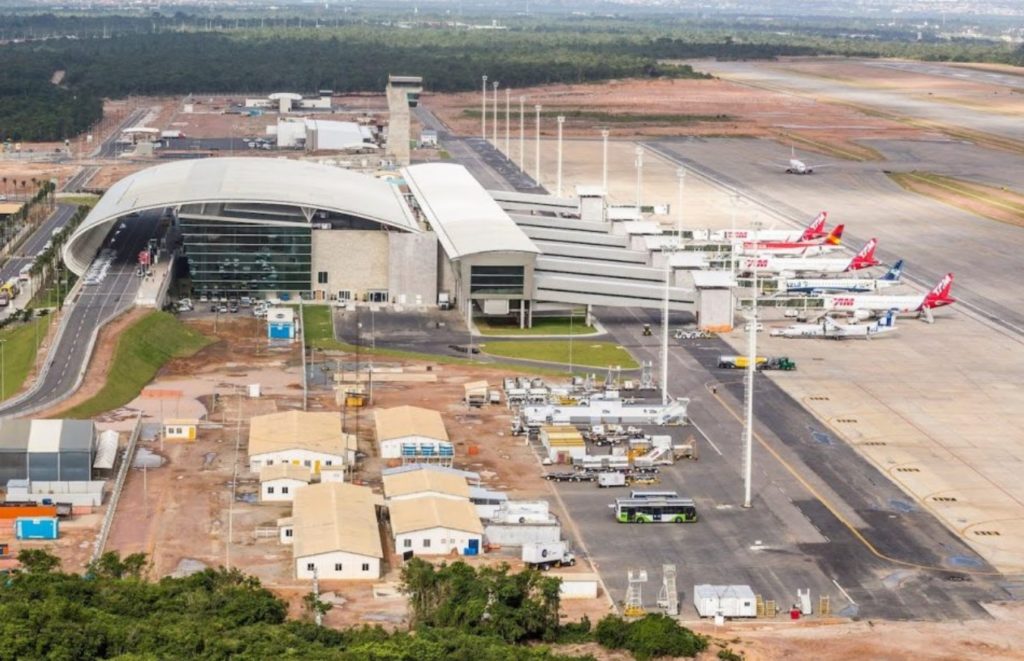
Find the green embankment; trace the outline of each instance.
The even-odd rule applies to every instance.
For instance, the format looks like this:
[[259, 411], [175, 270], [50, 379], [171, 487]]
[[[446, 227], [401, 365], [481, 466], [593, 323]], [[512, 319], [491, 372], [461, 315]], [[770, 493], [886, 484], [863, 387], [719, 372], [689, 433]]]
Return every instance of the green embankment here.
[[488, 342], [482, 350], [489, 355], [554, 363], [586, 367], [604, 368], [610, 366], [618, 366], [628, 369], [640, 367], [629, 353], [621, 346], [608, 342], [596, 342], [581, 340], [572, 342], [570, 362], [570, 342], [565, 340], [521, 341]]
[[13, 328], [6, 328], [0, 332], [0, 342], [3, 342], [3, 378], [1, 379], [3, 387], [0, 393], [0, 400], [6, 399], [18, 391], [22, 385], [31, 369], [37, 354], [38, 346], [46, 335], [47, 325], [52, 319], [48, 316], [36, 318], [26, 324]]
[[123, 332], [117, 342], [114, 359], [103, 388], [95, 396], [62, 414], [65, 418], [88, 418], [124, 405], [136, 397], [145, 385], [153, 379], [159, 369], [171, 359], [192, 356], [214, 340], [184, 326], [176, 317], [168, 313], [154, 311], [143, 317]]
[[577, 317], [570, 323], [569, 317], [559, 317], [557, 318], [534, 318], [532, 327], [520, 329], [518, 324], [505, 319], [493, 320], [486, 318], [478, 318], [474, 322], [481, 335], [571, 335], [576, 336], [596, 334], [596, 328], [585, 325], [583, 317]]

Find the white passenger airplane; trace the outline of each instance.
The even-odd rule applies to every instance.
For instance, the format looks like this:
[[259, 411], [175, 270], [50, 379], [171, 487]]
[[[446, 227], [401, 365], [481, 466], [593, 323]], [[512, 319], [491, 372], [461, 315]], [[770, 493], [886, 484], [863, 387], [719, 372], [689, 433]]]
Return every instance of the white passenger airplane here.
[[877, 245], [877, 239], [873, 238], [852, 258], [807, 257], [809, 258], [764, 256], [741, 258], [739, 263], [741, 270], [748, 273], [757, 270], [764, 273], [781, 274], [785, 277], [791, 277], [799, 273], [842, 273], [847, 271], [863, 269], [878, 265], [879, 261], [873, 256]]
[[777, 329], [770, 331], [772, 336], [792, 338], [825, 338], [838, 340], [842, 339], [859, 338], [870, 339], [876, 335], [894, 331], [896, 312], [890, 309], [882, 319], [870, 324], [840, 324], [830, 317], [824, 317], [820, 323], [795, 324], [785, 328]]
[[811, 166], [796, 158], [795, 153], [795, 147], [791, 147], [791, 156], [788, 162], [788, 165], [785, 171], [788, 174], [806, 175], [813, 174], [815, 168], [828, 167], [828, 164], [815, 165]]
[[844, 225], [840, 224], [835, 227], [824, 240], [818, 239], [806, 241], [785, 241], [763, 240], [759, 237], [757, 241], [744, 241], [738, 253], [745, 256], [764, 255], [793, 256], [810, 257], [824, 254], [838, 249], [841, 245]]
[[752, 229], [694, 230], [694, 239], [708, 241], [752, 240], [756, 234], [759, 241], [806, 241], [823, 238], [828, 234], [825, 225], [828, 215], [827, 211], [822, 211], [803, 229], [766, 229], [756, 230]]
[[847, 312], [857, 319], [864, 320], [874, 317], [891, 310], [895, 310], [897, 314], [914, 314], [925, 319], [929, 323], [933, 322], [932, 312], [934, 308], [945, 306], [957, 302], [949, 295], [954, 277], [953, 273], [947, 273], [932, 290], [924, 294], [895, 296], [877, 295], [861, 295], [855, 294], [823, 297], [825, 311]]
[[784, 279], [779, 282], [778, 294], [790, 294], [794, 293], [807, 294], [838, 293], [842, 292], [853, 293], [859, 293], [876, 292], [888, 287], [901, 284], [903, 260], [895, 262], [882, 277], [877, 279], [865, 278], [818, 278]]

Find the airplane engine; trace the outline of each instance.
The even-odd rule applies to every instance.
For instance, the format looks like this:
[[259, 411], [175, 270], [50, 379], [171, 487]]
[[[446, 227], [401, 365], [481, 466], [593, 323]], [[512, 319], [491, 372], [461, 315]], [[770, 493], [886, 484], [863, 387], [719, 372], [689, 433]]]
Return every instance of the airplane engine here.
[[853, 312], [853, 318], [859, 321], [863, 321], [869, 319], [873, 316], [871, 312], [867, 310], [857, 310]]

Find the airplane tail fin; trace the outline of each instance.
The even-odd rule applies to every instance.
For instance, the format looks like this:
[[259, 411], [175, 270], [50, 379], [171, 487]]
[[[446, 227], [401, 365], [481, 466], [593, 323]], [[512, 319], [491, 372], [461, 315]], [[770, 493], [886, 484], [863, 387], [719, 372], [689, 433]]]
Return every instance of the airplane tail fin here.
[[837, 246], [842, 244], [841, 238], [844, 230], [844, 225], [840, 224], [833, 229], [825, 239], [825, 244]]
[[872, 238], [865, 245], [851, 260], [847, 270], [856, 270], [876, 266], [879, 262], [874, 256], [878, 241], [876, 238]]
[[950, 293], [954, 278], [954, 273], [947, 273], [939, 282], [925, 297], [921, 308], [928, 309], [956, 302], [956, 300], [950, 296]]
[[886, 312], [884, 317], [878, 321], [877, 325], [879, 329], [884, 328], [894, 328], [897, 311], [896, 309], [891, 309]]
[[884, 281], [899, 282], [901, 279], [904, 260], [900, 259], [891, 266], [890, 269], [879, 279]]
[[825, 234], [824, 230], [827, 219], [827, 211], [821, 211], [808, 225], [805, 229], [801, 237], [801, 240], [809, 240], [817, 238]]

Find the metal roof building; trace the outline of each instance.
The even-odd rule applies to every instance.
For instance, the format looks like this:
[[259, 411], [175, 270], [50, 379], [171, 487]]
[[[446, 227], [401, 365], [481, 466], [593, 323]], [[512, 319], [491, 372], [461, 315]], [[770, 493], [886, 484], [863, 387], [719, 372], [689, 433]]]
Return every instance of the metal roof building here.
[[390, 502], [411, 498], [420, 498], [433, 495], [444, 498], [457, 499], [468, 499], [470, 495], [470, 489], [465, 479], [455, 474], [429, 471], [416, 471], [383, 476], [384, 493]]
[[90, 481], [92, 474], [92, 467], [96, 444], [96, 434], [94, 424], [88, 420], [46, 420], [0, 419], [0, 485], [12, 479], [28, 479], [34, 481]]
[[455, 293], [456, 305], [465, 312], [470, 304], [487, 314], [518, 315], [520, 326], [527, 325], [532, 314], [534, 287], [533, 271], [536, 257], [542, 252], [526, 234], [463, 166], [454, 164], [431, 163], [411, 166], [401, 169], [428, 227], [437, 234], [438, 241], [447, 259], [442, 261], [438, 275], [440, 289]]
[[376, 579], [380, 577], [383, 552], [376, 510], [381, 500], [367, 487], [335, 482], [310, 485], [299, 490], [294, 494], [292, 524], [293, 532], [293, 554], [297, 578], [355, 578]]
[[473, 507], [468, 500], [456, 501], [435, 497], [420, 498], [396, 501], [388, 505], [393, 531], [397, 534], [424, 530], [441, 527], [468, 532], [482, 534], [483, 527]]
[[[223, 222], [232, 220], [265, 223], [310, 225], [317, 211], [326, 211], [367, 220], [398, 230], [413, 232], [420, 231], [398, 188], [386, 182], [344, 169], [289, 159], [231, 158], [210, 158], [178, 161], [145, 169], [124, 178], [111, 187], [72, 235], [63, 250], [64, 261], [77, 275], [84, 273], [111, 227], [122, 216], [146, 210], [191, 205], [197, 214], [206, 215], [211, 212]], [[294, 213], [284, 214], [290, 208]]]

